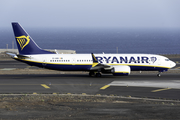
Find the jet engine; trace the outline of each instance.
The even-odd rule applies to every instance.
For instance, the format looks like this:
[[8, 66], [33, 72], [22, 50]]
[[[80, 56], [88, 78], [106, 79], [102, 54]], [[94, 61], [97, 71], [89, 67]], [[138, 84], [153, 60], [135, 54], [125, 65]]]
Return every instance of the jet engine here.
[[131, 71], [129, 66], [121, 65], [123, 66], [113, 66], [114, 70], [113, 68], [113, 75], [116, 76], [126, 76], [130, 74], [130, 70]]

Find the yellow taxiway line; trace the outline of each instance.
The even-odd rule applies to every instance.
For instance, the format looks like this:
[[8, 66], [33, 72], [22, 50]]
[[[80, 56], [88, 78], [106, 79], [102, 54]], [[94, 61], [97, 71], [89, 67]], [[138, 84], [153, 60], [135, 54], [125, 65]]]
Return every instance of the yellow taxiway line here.
[[47, 89], [50, 89], [50, 87], [44, 84], [42, 84], [40, 85]]
[[111, 85], [106, 85], [100, 88], [101, 89], [105, 89], [109, 87]]
[[152, 92], [157, 92], [167, 90], [172, 89], [170, 88], [167, 88], [163, 89], [159, 89], [151, 91]]

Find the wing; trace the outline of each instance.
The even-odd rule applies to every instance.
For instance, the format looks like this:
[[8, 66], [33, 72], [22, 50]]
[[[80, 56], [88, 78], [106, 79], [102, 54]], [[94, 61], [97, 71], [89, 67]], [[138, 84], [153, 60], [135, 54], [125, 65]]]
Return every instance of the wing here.
[[95, 71], [105, 73], [113, 73], [111, 74], [119, 76], [124, 75], [129, 75], [131, 70], [130, 71], [130, 67], [126, 65], [117, 65], [113, 66], [99, 63], [98, 62], [93, 53], [92, 54], [93, 64], [90, 70], [91, 71]]
[[90, 70], [95, 71], [97, 71], [101, 69], [108, 69], [109, 68], [110, 69], [114, 67], [104, 64], [98, 63], [98, 62], [93, 53], [90, 54], [92, 54], [93, 64]]

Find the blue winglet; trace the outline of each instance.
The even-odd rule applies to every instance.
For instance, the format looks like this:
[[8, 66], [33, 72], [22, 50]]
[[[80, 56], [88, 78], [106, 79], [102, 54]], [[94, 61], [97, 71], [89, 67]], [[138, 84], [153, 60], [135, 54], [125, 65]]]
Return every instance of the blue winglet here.
[[93, 53], [91, 53], [93, 61], [92, 67], [94, 67], [98, 65], [98, 61], [95, 57]]
[[91, 53], [93, 61], [93, 63], [98, 63], [98, 62], [93, 53]]

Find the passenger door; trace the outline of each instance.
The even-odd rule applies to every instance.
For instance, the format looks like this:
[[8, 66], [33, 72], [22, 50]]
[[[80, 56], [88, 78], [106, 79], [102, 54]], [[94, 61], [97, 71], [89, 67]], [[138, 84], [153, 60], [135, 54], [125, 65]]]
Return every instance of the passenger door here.
[[42, 66], [45, 67], [46, 65], [46, 59], [47, 58], [43, 57], [42, 62]]
[[75, 65], [76, 63], [76, 59], [74, 58], [72, 58], [72, 65]]

